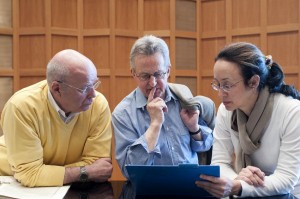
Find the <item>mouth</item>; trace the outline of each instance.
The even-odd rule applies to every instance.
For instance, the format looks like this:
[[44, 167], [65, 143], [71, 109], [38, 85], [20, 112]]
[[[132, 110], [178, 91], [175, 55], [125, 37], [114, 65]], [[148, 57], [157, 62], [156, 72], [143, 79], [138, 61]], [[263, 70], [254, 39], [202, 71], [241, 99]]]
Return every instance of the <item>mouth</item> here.
[[91, 99], [87, 99], [85, 103], [83, 103], [87, 106], [90, 106], [92, 104], [93, 100]]
[[232, 102], [226, 101], [221, 102], [226, 106], [227, 105], [231, 103]]

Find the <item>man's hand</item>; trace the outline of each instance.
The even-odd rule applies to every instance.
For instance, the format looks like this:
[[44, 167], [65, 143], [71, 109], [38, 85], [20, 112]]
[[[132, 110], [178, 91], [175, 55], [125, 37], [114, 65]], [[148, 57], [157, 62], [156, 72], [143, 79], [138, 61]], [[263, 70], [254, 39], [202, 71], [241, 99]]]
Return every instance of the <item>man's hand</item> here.
[[108, 180], [111, 176], [113, 168], [112, 166], [112, 162], [110, 158], [101, 158], [97, 160], [92, 164], [86, 166], [87, 172], [89, 176], [89, 180], [97, 182], [104, 182]]
[[167, 106], [164, 100], [158, 97], [154, 98], [154, 94], [156, 90], [155, 86], [151, 91], [148, 96], [147, 105], [147, 110], [149, 113], [151, 119], [151, 123], [159, 124], [161, 125], [164, 121], [164, 112], [167, 112], [168, 110]]
[[183, 108], [180, 113], [181, 118], [186, 127], [188, 128], [190, 132], [195, 132], [199, 130], [199, 126], [198, 123], [200, 111], [198, 110], [191, 110], [185, 109]]

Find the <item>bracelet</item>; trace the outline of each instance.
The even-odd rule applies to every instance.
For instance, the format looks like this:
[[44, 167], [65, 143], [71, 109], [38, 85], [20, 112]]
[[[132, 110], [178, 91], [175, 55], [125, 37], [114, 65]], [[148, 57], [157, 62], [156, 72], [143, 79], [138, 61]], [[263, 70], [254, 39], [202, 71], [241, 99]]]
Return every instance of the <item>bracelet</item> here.
[[195, 132], [191, 132], [189, 131], [190, 136], [191, 135], [195, 135], [201, 132], [201, 128], [199, 126], [199, 129]]

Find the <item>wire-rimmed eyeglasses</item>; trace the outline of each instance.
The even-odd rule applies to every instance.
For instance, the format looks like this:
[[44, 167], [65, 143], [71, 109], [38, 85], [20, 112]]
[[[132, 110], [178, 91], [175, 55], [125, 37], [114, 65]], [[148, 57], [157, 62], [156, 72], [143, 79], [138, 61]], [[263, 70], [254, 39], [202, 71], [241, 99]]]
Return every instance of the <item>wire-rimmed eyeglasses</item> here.
[[159, 79], [163, 79], [167, 73], [168, 71], [165, 72], [161, 71], [157, 71], [159, 72], [155, 72], [154, 74], [145, 73], [141, 73], [137, 74], [135, 72], [135, 76], [139, 78], [139, 80], [144, 81], [148, 81], [151, 77], [152, 75], [156, 80]]
[[232, 88], [236, 86], [239, 82], [243, 81], [243, 79], [240, 80], [232, 84], [225, 83], [227, 84], [222, 85], [216, 80], [215, 80], [212, 82], [211, 83], [212, 88], [217, 91], [221, 90], [220, 89], [225, 92], [230, 92]]
[[62, 81], [57, 80], [57, 82], [65, 85], [69, 87], [74, 89], [83, 94], [87, 93], [89, 90], [93, 88], [95, 90], [98, 88], [101, 83], [102, 82], [98, 80], [97, 82], [92, 85], [86, 86], [82, 89], [71, 85], [66, 83]]

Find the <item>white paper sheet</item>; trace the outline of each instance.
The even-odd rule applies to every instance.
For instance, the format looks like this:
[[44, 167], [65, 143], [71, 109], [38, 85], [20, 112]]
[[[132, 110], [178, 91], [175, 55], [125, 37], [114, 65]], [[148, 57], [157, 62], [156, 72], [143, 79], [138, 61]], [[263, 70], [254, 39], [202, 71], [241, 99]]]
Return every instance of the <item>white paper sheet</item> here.
[[53, 187], [36, 187], [34, 188], [24, 187], [11, 176], [0, 176], [0, 197], [2, 196], [20, 199], [62, 199], [65, 195], [70, 187], [71, 186]]

